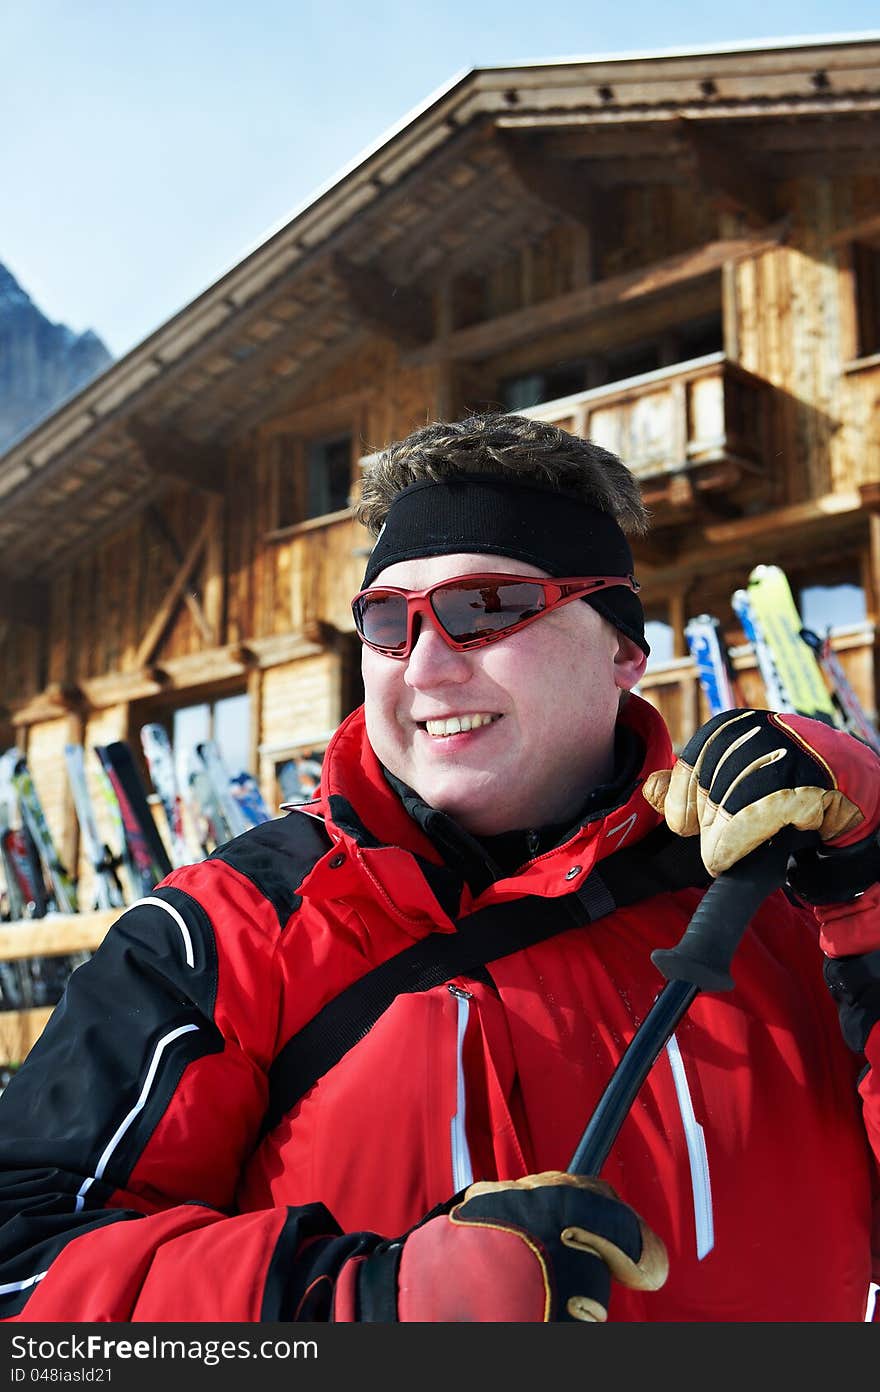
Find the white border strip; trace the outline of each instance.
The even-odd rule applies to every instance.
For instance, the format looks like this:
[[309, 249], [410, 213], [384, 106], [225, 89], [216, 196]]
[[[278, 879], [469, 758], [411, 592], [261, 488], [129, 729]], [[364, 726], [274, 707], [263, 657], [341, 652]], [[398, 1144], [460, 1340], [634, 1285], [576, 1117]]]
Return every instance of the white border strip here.
[[33, 1276], [24, 1279], [20, 1281], [12, 1282], [0, 1285], [0, 1295], [8, 1294], [21, 1291], [36, 1284], [44, 1278], [48, 1273], [48, 1269]]
[[130, 912], [139, 907], [147, 905], [160, 907], [169, 913], [177, 925], [183, 938], [187, 965], [192, 968], [194, 964], [194, 953], [191, 936], [188, 928], [179, 911], [163, 899], [151, 895], [137, 900], [130, 905], [126, 912]]
[[698, 1261], [704, 1259], [714, 1247], [714, 1224], [707, 1152], [703, 1128], [696, 1120], [685, 1069], [676, 1037], [673, 1033], [666, 1046], [684, 1129], [691, 1174], [696, 1234], [696, 1248]]
[[469, 1016], [469, 999], [456, 990], [450, 992], [456, 996], [457, 1008], [456, 1078], [456, 1112], [450, 1122], [451, 1151], [454, 1193], [471, 1184], [474, 1178], [465, 1129], [465, 1116], [466, 1100], [463, 1055], [464, 1040]]
[[157, 1073], [161, 1055], [169, 1044], [186, 1033], [198, 1030], [199, 1026], [193, 1023], [180, 1027], [166, 1035], [159, 1041], [154, 1051], [142, 1090], [137, 1102], [121, 1123], [101, 1156], [94, 1175], [86, 1179], [77, 1194], [75, 1211], [81, 1211], [84, 1204], [84, 1196], [93, 1183], [102, 1178], [111, 1155], [134, 1120], [143, 1110]]

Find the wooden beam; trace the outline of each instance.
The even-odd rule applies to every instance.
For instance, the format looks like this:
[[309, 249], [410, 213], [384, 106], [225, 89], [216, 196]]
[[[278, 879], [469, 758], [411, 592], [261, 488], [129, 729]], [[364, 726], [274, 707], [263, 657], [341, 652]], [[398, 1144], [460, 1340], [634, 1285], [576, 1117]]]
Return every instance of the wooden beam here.
[[[843, 554], [852, 554], [854, 534], [867, 532], [868, 520], [866, 514], [849, 506], [857, 495], [840, 495], [845, 501], [842, 507], [817, 507], [814, 503], [796, 504], [776, 509], [762, 515], [704, 527], [688, 525], [685, 542], [670, 559], [641, 576], [647, 602], [690, 579], [698, 581], [722, 567], [732, 569], [753, 566], [766, 546], [767, 535], [773, 538], [778, 562], [784, 567], [802, 556], [807, 540], [818, 539], [824, 551], [838, 550]], [[826, 503], [837, 495], [826, 495], [819, 503]]]
[[[66, 573], [83, 552], [95, 553], [105, 539], [115, 537], [129, 525], [139, 520], [147, 503], [155, 499], [162, 490], [158, 480], [149, 479], [138, 485], [138, 490], [126, 505], [85, 528], [80, 534], [52, 551], [46, 564], [46, 578], [55, 579], [61, 574]], [[23, 565], [31, 565], [27, 552], [21, 551], [16, 553]], [[165, 487], [169, 487], [169, 481], [165, 480]]]
[[415, 252], [411, 261], [412, 275], [428, 284], [447, 282], [459, 274], [483, 274], [510, 257], [512, 253], [541, 237], [558, 220], [549, 211], [534, 203], [522, 200], [506, 214], [487, 217], [483, 225], [461, 240], [457, 246], [443, 250], [439, 255], [435, 246], [426, 246]]
[[[208, 617], [203, 609], [197, 592], [193, 588], [186, 586], [182, 597], [205, 642], [213, 647], [218, 641], [219, 630]], [[155, 531], [169, 549], [178, 567], [185, 565], [185, 557], [175, 537], [156, 504], [150, 504], [146, 510], [146, 516]]]
[[82, 692], [80, 688], [61, 684], [56, 682], [49, 685], [33, 695], [20, 701], [9, 701], [8, 708], [10, 717], [16, 726], [26, 726], [63, 717], [80, 708], [82, 700]]
[[698, 123], [683, 117], [677, 123], [678, 140], [691, 156], [697, 181], [719, 212], [740, 212], [760, 224], [768, 224], [775, 215], [774, 190], [765, 171], [750, 156], [743, 142], [707, 129], [705, 123]]
[[866, 589], [868, 594], [869, 606], [876, 622], [880, 620], [880, 518], [877, 514], [871, 513], [869, 519], [868, 573], [869, 577], [869, 585]]
[[34, 956], [61, 956], [83, 951], [93, 951], [99, 946], [109, 928], [120, 916], [124, 910], [120, 908], [67, 915], [52, 915], [47, 918], [0, 924], [0, 961], [22, 960]]
[[308, 435], [317, 431], [323, 433], [329, 428], [334, 429], [336, 424], [345, 425], [358, 417], [369, 404], [371, 394], [368, 387], [341, 394], [334, 394], [331, 399], [299, 407], [295, 406], [281, 415], [274, 414], [261, 426], [259, 433], [261, 440], [269, 440], [280, 434]]
[[571, 162], [549, 158], [540, 141], [510, 131], [498, 130], [496, 134], [497, 143], [503, 151], [511, 171], [526, 193], [580, 225], [588, 228], [592, 225], [591, 207], [595, 191], [585, 171]]
[[[81, 516], [96, 504], [100, 509], [104, 495], [115, 493], [130, 500], [134, 482], [146, 481], [151, 477], [139, 458], [125, 469], [124, 481], [120, 482], [120, 471], [117, 460], [102, 461], [103, 467], [84, 481], [74, 493], [60, 492], [53, 500], [39, 501], [39, 530], [55, 537], [69, 533], [72, 518]], [[110, 504], [114, 511], [116, 505]]]
[[98, 677], [81, 679], [81, 688], [91, 710], [100, 710], [159, 695], [166, 685], [163, 673], [154, 666], [136, 671], [114, 672]]
[[137, 415], [126, 421], [126, 430], [139, 449], [144, 465], [150, 473], [163, 477], [169, 477], [213, 494], [222, 494], [225, 490], [225, 458], [209, 446], [188, 440], [176, 431], [163, 426], [155, 426]]
[[[230, 439], [240, 439], [279, 411], [296, 410], [297, 406], [311, 389], [350, 357], [354, 357], [369, 339], [368, 331], [362, 327], [328, 344], [310, 358], [294, 375], [281, 379], [248, 411], [238, 413], [233, 423], [226, 427]], [[332, 409], [333, 403], [331, 398], [326, 405]]]
[[[346, 317], [348, 308], [335, 299], [329, 304], [322, 298], [314, 308], [305, 309], [280, 332], [267, 339], [242, 359], [232, 364], [228, 372], [216, 379], [209, 394], [205, 398], [209, 402], [212, 419], [221, 415], [219, 408], [247, 397], [251, 388], [282, 381], [290, 382], [299, 369], [279, 371], [279, 365], [285, 357], [309, 362], [316, 351], [321, 352], [328, 324]], [[184, 428], [189, 416], [196, 415], [203, 402], [201, 397], [178, 408], [171, 420]], [[214, 434], [225, 435], [227, 428], [223, 423]]]
[[0, 1064], [16, 1066], [22, 1063], [40, 1036], [55, 1007], [37, 1007], [20, 1011], [8, 1010], [0, 1012]]
[[237, 642], [223, 647], [185, 654], [179, 657], [162, 659], [163, 690], [185, 690], [226, 681], [238, 681], [246, 676], [251, 663], [248, 649]]
[[442, 342], [407, 354], [404, 361], [407, 366], [420, 365], [446, 355], [461, 359], [482, 359], [541, 334], [554, 332], [603, 313], [617, 312], [621, 306], [640, 300], [644, 301], [720, 269], [725, 264], [757, 255], [784, 242], [789, 232], [788, 220], [784, 219], [760, 233], [714, 241], [631, 272], [613, 276], [582, 289], [456, 332]]
[[880, 235], [880, 214], [876, 214], [870, 217], [850, 224], [834, 233], [828, 240], [830, 245], [835, 245], [848, 242], [874, 238]]
[[0, 611], [7, 622], [20, 624], [29, 627], [42, 628], [46, 625], [49, 609], [49, 586], [44, 580], [21, 580], [5, 575], [0, 575]]
[[208, 541], [211, 529], [215, 524], [215, 514], [213, 508], [208, 513], [186, 553], [167, 592], [139, 646], [134, 658], [133, 666], [137, 669], [145, 667], [152, 659], [164, 633], [169, 624], [190, 580], [193, 571]]
[[864, 505], [858, 491], [826, 494], [811, 500], [774, 509], [760, 516], [744, 518], [708, 526], [704, 530], [705, 541], [711, 545], [720, 545], [781, 533], [861, 511]]
[[432, 336], [432, 306], [430, 300], [417, 290], [393, 284], [374, 266], [355, 264], [340, 253], [333, 257], [333, 270], [350, 305], [361, 322], [382, 336], [391, 338], [395, 343], [407, 347], [429, 341]]
[[[509, 211], [509, 173], [500, 175], [493, 169], [486, 174], [475, 173], [474, 179], [461, 189], [450, 189], [449, 194], [432, 213], [419, 221], [411, 236], [417, 239], [418, 247], [430, 247], [445, 239], [451, 229], [462, 229], [474, 215], [485, 213], [487, 209], [502, 209], [496, 214], [500, 218], [506, 218]], [[382, 262], [386, 274], [391, 278], [409, 284], [418, 279], [413, 262], [414, 244], [410, 238], [402, 238], [383, 251]]]

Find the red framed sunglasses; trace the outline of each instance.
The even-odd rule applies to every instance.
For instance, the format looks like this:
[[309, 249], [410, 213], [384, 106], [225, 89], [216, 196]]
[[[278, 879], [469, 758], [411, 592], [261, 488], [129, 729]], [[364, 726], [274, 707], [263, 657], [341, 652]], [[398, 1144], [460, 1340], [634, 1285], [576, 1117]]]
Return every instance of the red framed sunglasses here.
[[479, 573], [446, 579], [419, 591], [378, 585], [360, 591], [351, 603], [356, 630], [363, 643], [382, 655], [398, 659], [408, 658], [416, 640], [416, 615], [426, 615], [449, 646], [456, 651], [468, 651], [501, 640], [561, 606], [612, 587], [623, 586], [638, 594], [640, 586], [633, 576], [598, 576], [551, 579], [499, 573]]

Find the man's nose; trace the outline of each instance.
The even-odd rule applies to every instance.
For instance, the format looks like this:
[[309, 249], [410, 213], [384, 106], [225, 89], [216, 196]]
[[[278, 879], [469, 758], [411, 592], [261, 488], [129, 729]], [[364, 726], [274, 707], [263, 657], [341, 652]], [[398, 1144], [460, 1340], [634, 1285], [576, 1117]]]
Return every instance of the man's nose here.
[[467, 653], [460, 652], [450, 647], [432, 620], [418, 614], [412, 650], [407, 661], [404, 679], [407, 684], [413, 687], [421, 688], [466, 681], [471, 673], [471, 663]]

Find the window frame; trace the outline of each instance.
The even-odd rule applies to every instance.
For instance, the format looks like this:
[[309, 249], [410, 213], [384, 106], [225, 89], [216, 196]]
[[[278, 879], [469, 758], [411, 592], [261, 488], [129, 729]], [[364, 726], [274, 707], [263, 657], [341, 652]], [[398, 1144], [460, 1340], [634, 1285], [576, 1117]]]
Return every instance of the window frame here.
[[[367, 393], [357, 392], [328, 403], [302, 408], [266, 423], [259, 430], [259, 447], [263, 462], [263, 475], [268, 501], [268, 524], [263, 535], [268, 542], [280, 542], [305, 532], [353, 517], [353, 501], [360, 478], [359, 463], [363, 453], [362, 443], [365, 433]], [[280, 455], [284, 442], [288, 442], [293, 455], [290, 465], [298, 477], [295, 492], [304, 509], [308, 506], [308, 490], [309, 450], [316, 445], [338, 440], [344, 436], [350, 437], [349, 484], [349, 505], [331, 512], [284, 523], [280, 521], [282, 468], [289, 467]]]

